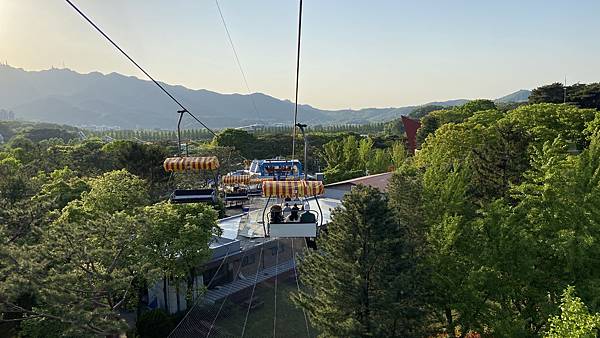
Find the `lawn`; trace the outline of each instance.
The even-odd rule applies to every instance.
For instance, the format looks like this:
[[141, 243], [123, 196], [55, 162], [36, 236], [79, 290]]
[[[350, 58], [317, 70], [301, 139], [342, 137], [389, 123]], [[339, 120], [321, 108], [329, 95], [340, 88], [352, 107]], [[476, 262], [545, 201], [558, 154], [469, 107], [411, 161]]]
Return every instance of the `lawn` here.
[[[293, 304], [290, 298], [290, 293], [297, 290], [294, 278], [279, 281], [277, 287], [277, 308], [275, 337], [308, 337], [303, 311]], [[275, 291], [273, 281], [257, 284], [254, 294], [256, 298], [254, 303], [262, 303], [262, 305], [250, 310], [245, 330], [244, 337], [273, 337], [275, 305]], [[248, 307], [242, 303], [249, 299], [251, 290], [249, 290], [246, 295], [235, 300], [228, 300], [215, 324], [216, 331], [214, 337], [237, 337], [241, 336]], [[310, 337], [316, 337], [317, 332], [309, 326]], [[217, 305], [222, 305], [219, 301]]]

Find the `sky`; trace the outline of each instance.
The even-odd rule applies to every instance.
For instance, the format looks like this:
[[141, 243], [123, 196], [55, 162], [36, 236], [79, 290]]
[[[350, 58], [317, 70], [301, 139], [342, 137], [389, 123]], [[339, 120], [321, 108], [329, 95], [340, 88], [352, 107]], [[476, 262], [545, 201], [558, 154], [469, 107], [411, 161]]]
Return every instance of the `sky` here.
[[[520, 89], [531, 89], [540, 85], [563, 81], [566, 75], [568, 83], [600, 81], [600, 19], [600, 0], [506, 0], [502, 1], [466, 0], [363, 0], [304, 0], [299, 101], [323, 109], [356, 109], [370, 107], [394, 107], [459, 98], [496, 98]], [[71, 0], [156, 78], [163, 82], [224, 93], [247, 93], [214, 0]], [[31, 70], [66, 67], [84, 73], [95, 71], [106, 73], [116, 72], [143, 78], [142, 74], [111, 46], [63, 0], [0, 0], [0, 59], [13, 66]], [[294, 96], [298, 4], [296, 0], [219, 0], [222, 10], [252, 91], [292, 100]]]

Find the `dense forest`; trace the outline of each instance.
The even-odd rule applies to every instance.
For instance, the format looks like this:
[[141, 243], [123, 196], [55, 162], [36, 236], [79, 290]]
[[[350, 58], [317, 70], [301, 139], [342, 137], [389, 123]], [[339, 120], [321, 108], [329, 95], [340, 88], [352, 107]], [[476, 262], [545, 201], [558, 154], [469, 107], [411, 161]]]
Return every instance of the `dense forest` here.
[[[406, 156], [403, 131], [391, 124], [367, 135], [351, 131], [313, 131], [308, 137], [310, 172], [323, 171], [330, 182], [379, 172], [394, 171], [388, 193], [361, 186], [348, 195], [329, 223], [327, 234], [318, 239], [319, 250], [305, 253], [300, 266], [303, 291], [293, 294], [294, 303], [306, 310], [313, 327], [325, 337], [586, 337], [595, 336], [600, 326], [600, 271], [596, 274], [600, 245], [600, 114], [593, 98], [598, 89], [590, 84], [564, 103], [556, 102], [553, 85], [535, 89], [528, 104], [498, 106], [489, 100], [475, 100], [457, 108], [425, 108], [412, 116], [421, 119], [420, 147], [415, 156]], [[14, 122], [0, 123], [0, 129], [6, 140], [0, 152], [0, 337], [110, 336], [125, 332], [132, 336], [136, 333], [123, 319], [125, 312], [149, 326], [139, 295], [150, 284], [164, 277], [187, 282], [192, 271], [208, 258], [210, 234], [218, 233], [219, 210], [205, 205], [175, 205], [165, 202], [172, 183], [162, 168], [163, 159], [178, 152], [173, 141], [83, 139], [75, 128]], [[189, 154], [219, 156], [223, 173], [240, 168], [246, 159], [291, 155], [290, 134], [253, 133], [228, 129], [211, 139], [186, 140]]]
[[[434, 111], [423, 117], [422, 144], [416, 156], [407, 158], [394, 174], [387, 195], [366, 186], [347, 197], [329, 225], [329, 235], [320, 240], [320, 252], [309, 252], [301, 267], [301, 278], [309, 290], [295, 295], [295, 302], [309, 311], [312, 324], [325, 336], [364, 337], [423, 337], [430, 336], [483, 337], [595, 337], [600, 327], [600, 301], [598, 264], [600, 216], [597, 211], [600, 204], [600, 114], [597, 106], [582, 108], [576, 104], [533, 103], [508, 110], [499, 109], [491, 101], [477, 100], [458, 108]], [[545, 92], [549, 87], [541, 87], [536, 93]]]

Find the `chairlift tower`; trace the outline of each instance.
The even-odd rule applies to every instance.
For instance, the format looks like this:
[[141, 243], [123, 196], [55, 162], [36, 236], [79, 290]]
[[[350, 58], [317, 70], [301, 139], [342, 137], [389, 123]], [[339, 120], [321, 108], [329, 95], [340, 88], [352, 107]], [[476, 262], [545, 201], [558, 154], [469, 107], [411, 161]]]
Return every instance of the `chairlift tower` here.
[[301, 131], [304, 141], [304, 180], [307, 180], [307, 171], [308, 165], [307, 160], [308, 140], [305, 133], [305, 129], [307, 126], [306, 124], [298, 123], [296, 125]]

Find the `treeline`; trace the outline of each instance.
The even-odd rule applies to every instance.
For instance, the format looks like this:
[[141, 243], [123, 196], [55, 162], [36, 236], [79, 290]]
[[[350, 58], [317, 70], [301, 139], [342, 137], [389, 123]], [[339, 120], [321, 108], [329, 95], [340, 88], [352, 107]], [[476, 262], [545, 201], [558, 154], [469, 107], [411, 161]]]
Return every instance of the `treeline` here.
[[[310, 173], [324, 172], [326, 181], [330, 183], [355, 177], [384, 172], [393, 169], [394, 163], [404, 156], [405, 151], [404, 138], [393, 135], [376, 135], [368, 136], [350, 132], [313, 132], [307, 134], [308, 144], [308, 150], [307, 163], [303, 163]], [[292, 153], [292, 136], [288, 134], [257, 134], [235, 129], [227, 129], [218, 134], [213, 140], [213, 144], [218, 146], [231, 147], [237, 150], [241, 156], [249, 160], [271, 158], [278, 156], [289, 158]], [[303, 159], [304, 149], [305, 144], [302, 135], [298, 135], [296, 147], [296, 158]]]
[[[357, 124], [322, 125], [309, 125], [306, 127], [306, 131], [312, 133], [331, 133], [350, 132], [360, 134], [370, 134], [379, 133], [383, 131], [385, 125], [384, 121], [379, 123]], [[258, 127], [253, 130], [256, 133], [283, 134], [292, 132], [291, 126], [266, 126]]]
[[[96, 131], [84, 131], [84, 133], [90, 136], [102, 138], [108, 137], [117, 140], [136, 140], [152, 142], [165, 141], [177, 141], [178, 137], [176, 130], [148, 130], [143, 129], [139, 130], [118, 130]], [[207, 129], [185, 129], [181, 131], [182, 141], [199, 140], [210, 140], [214, 137]]]
[[371, 188], [357, 188], [345, 198], [342, 209], [336, 211], [325, 235], [318, 239], [319, 251], [310, 252], [301, 265], [301, 277], [308, 290], [295, 295], [294, 300], [308, 312], [312, 323], [325, 336], [368, 337], [594, 337], [600, 332], [600, 267], [597, 263], [600, 252], [600, 177], [600, 111], [567, 104], [530, 104], [506, 111], [497, 109], [492, 101], [478, 100], [463, 106], [432, 113], [438, 124], [429, 129], [417, 155], [405, 158], [394, 174], [386, 194]]
[[[108, 130], [106, 131], [83, 131], [86, 135], [103, 138], [107, 136], [113, 139], [122, 140], [137, 140], [154, 142], [159, 141], [173, 141], [177, 140], [177, 130]], [[348, 132], [360, 134], [373, 134], [382, 132], [386, 123], [382, 123], [360, 124], [326, 125], [307, 126], [306, 131], [310, 133], [333, 133]], [[292, 130], [291, 126], [258, 126], [246, 129], [237, 128], [237, 130], [243, 130], [257, 135], [272, 134], [291, 134]], [[181, 131], [181, 136], [183, 141], [211, 140], [213, 136], [207, 129], [185, 129]]]

